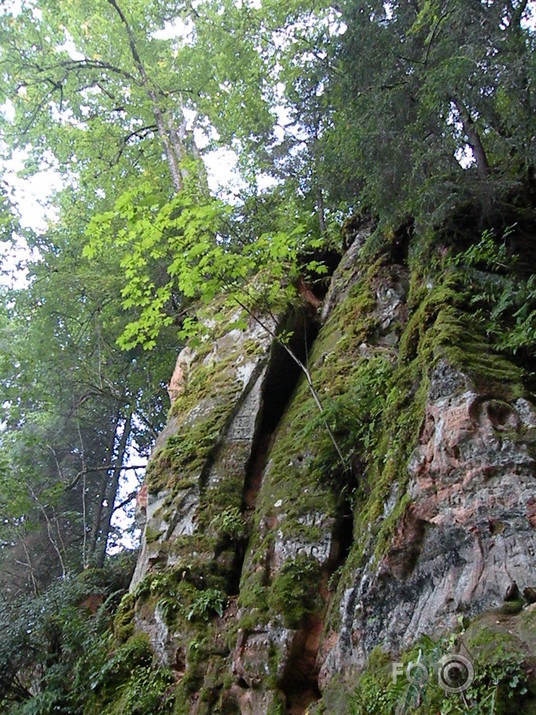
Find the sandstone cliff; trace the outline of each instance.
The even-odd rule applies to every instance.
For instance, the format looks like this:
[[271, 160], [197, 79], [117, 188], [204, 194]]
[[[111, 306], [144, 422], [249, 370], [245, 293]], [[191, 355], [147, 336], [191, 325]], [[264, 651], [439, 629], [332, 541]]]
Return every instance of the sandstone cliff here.
[[[516, 662], [520, 674], [530, 672], [536, 617], [530, 604], [535, 593], [536, 507], [534, 447], [536, 423], [529, 373], [521, 359], [498, 354], [473, 316], [455, 263], [441, 262], [441, 246], [433, 243], [420, 255], [409, 250], [403, 235], [376, 250], [370, 247], [369, 226], [357, 228], [318, 311], [310, 303], [291, 307], [275, 326], [249, 316], [247, 328], [214, 324], [205, 339], [181, 351], [170, 387], [173, 400], [168, 426], [157, 442], [147, 473], [147, 513], [140, 555], [128, 602], [120, 616], [148, 635], [159, 661], [172, 670], [176, 684], [176, 713], [324, 713], [436, 711], [419, 688], [412, 694], [408, 678], [392, 682], [389, 663], [412, 658], [437, 660], [449, 653], [462, 654], [476, 670], [471, 679], [481, 687], [490, 666], [488, 640], [501, 644], [502, 662]], [[291, 331], [290, 348], [308, 366], [325, 414], [320, 416], [302, 373], [272, 332]], [[530, 687], [521, 692], [514, 684], [508, 696], [518, 711], [532, 703]], [[344, 460], [337, 455], [325, 424], [327, 420]]]

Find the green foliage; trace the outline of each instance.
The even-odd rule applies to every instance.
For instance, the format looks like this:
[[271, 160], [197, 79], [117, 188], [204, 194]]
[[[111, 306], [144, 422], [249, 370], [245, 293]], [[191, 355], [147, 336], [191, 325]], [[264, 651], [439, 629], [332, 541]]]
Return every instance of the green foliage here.
[[[125, 474], [127, 448], [132, 462], [143, 463], [157, 430], [162, 426], [167, 403], [161, 385], [169, 375], [176, 348], [162, 338], [160, 355], [121, 353], [114, 345], [129, 319], [120, 304], [120, 276], [113, 256], [90, 263], [82, 257], [86, 207], [73, 189], [63, 199], [57, 222], [40, 237], [33, 237], [34, 259], [27, 263], [29, 285], [13, 290], [5, 290], [0, 320], [0, 342], [3, 354], [0, 363], [0, 382], [2, 389], [1, 419], [4, 426], [0, 439], [0, 503], [6, 519], [0, 526], [2, 571], [16, 574], [8, 587], [27, 591], [46, 587], [53, 577], [80, 569], [85, 563], [102, 563], [114, 532], [110, 522], [116, 492]], [[12, 559], [28, 563], [24, 570], [9, 568]]]
[[527, 275], [516, 270], [516, 256], [510, 255], [507, 249], [507, 241], [515, 232], [516, 227], [512, 226], [504, 232], [499, 242], [493, 230], [484, 231], [479, 241], [455, 256], [451, 261], [463, 270], [465, 286], [475, 319], [479, 321], [486, 333], [491, 339], [496, 349], [512, 354], [533, 350], [536, 345], [536, 280], [534, 275]]
[[318, 586], [320, 574], [319, 565], [316, 560], [305, 555], [301, 554], [293, 559], [286, 561], [277, 572], [271, 584], [268, 599], [268, 604], [273, 612], [281, 615], [284, 625], [289, 628], [298, 628], [306, 615], [317, 610], [320, 604], [318, 590]]
[[134, 666], [148, 666], [152, 661], [152, 653], [147, 635], [141, 633], [132, 636], [113, 653], [99, 669], [91, 673], [89, 678], [91, 690], [99, 690], [108, 687], [115, 687], [117, 683], [125, 681], [129, 676], [131, 671]]
[[[393, 664], [388, 655], [378, 650], [372, 652], [366, 667], [352, 696], [351, 715], [364, 715], [371, 712], [386, 713], [396, 711], [402, 713], [422, 713], [437, 712], [443, 715], [487, 715], [494, 713], [530, 712], [533, 705], [533, 685], [531, 681], [531, 668], [524, 646], [517, 646], [520, 650], [511, 650], [516, 639], [504, 632], [494, 634], [498, 639], [489, 651], [473, 650], [478, 646], [474, 641], [468, 650], [462, 646], [460, 651], [454, 645], [464, 640], [459, 634], [434, 640], [423, 636], [414, 647], [401, 655], [399, 664]], [[470, 661], [475, 675], [460, 694], [447, 694], [441, 685], [452, 685], [449, 681], [444, 682], [438, 666], [446, 655], [456, 658], [458, 653]], [[393, 665], [398, 665], [397, 676], [393, 676]], [[411, 678], [406, 677], [408, 666]]]
[[220, 537], [234, 541], [245, 537], [246, 527], [245, 522], [239, 507], [229, 507], [215, 515], [209, 525], [217, 532]]
[[215, 612], [221, 618], [227, 600], [225, 594], [217, 588], [209, 588], [208, 589], [200, 591], [193, 601], [187, 614], [188, 621], [197, 620], [207, 621]]
[[137, 665], [131, 672], [130, 677], [124, 687], [119, 689], [120, 698], [104, 711], [108, 715], [146, 715], [150, 713], [159, 713], [163, 715], [173, 712], [173, 685], [174, 681], [171, 672], [164, 669], [157, 669], [149, 666]]
[[322, 137], [331, 191], [341, 197], [354, 196], [393, 226], [409, 214], [420, 223], [432, 225], [469, 199], [482, 214], [488, 213], [493, 203], [504, 199], [512, 189], [519, 191], [534, 165], [534, 143], [526, 132], [533, 126], [534, 108], [523, 87], [534, 69], [531, 60], [535, 33], [523, 23], [528, 11], [525, 3], [486, 3], [466, 1], [452, 5], [434, 1], [418, 4], [370, 0], [349, 3], [340, 10], [347, 29], [337, 43], [338, 70], [332, 73], [325, 92], [338, 109], [337, 120]]
[[169, 624], [182, 620], [182, 622], [207, 623], [215, 614], [221, 617], [227, 602], [227, 597], [223, 589], [224, 580], [218, 573], [214, 566], [187, 554], [174, 570], [163, 573], [149, 573], [137, 586], [134, 595], [137, 602], [147, 601], [159, 609], [165, 621]]
[[[237, 243], [229, 235], [228, 224], [232, 217], [232, 207], [212, 198], [201, 198], [186, 188], [169, 200], [154, 191], [153, 183], [147, 180], [138, 182], [117, 200], [113, 210], [93, 217], [88, 227], [89, 242], [83, 254], [90, 259], [110, 249], [120, 252], [120, 264], [126, 280], [121, 292], [124, 309], [137, 308], [138, 317], [127, 325], [118, 343], [124, 350], [140, 343], [146, 349], [153, 349], [163, 328], [174, 321], [170, 310], [174, 295], [206, 304], [223, 294], [221, 305], [222, 315], [231, 308], [244, 307], [247, 311], [278, 310], [295, 294], [291, 284], [302, 269], [321, 275], [326, 269], [320, 261], [312, 260], [301, 266], [300, 257], [306, 250], [318, 248], [319, 242], [307, 233], [299, 223], [284, 231], [264, 232], [257, 236]], [[203, 325], [189, 317], [181, 330], [181, 336], [191, 338]], [[155, 283], [155, 265], [160, 265], [166, 271]]]
[[90, 695], [85, 695], [84, 712], [101, 712], [107, 715], [145, 715], [150, 712], [169, 713], [172, 709], [172, 690], [170, 686], [173, 681], [170, 671], [153, 665], [153, 655], [146, 634], [138, 633], [130, 638], [109, 655], [105, 661], [89, 672], [89, 685]]
[[[181, 293], [188, 298], [196, 297], [201, 289], [209, 301], [220, 287], [218, 280], [222, 272], [231, 271], [230, 280], [240, 276], [241, 264], [227, 254], [224, 246], [215, 240], [227, 212], [226, 208], [220, 201], [209, 199], [203, 201], [194, 195], [182, 192], [169, 201], [162, 193], [157, 193], [151, 180], [141, 180], [116, 200], [113, 210], [93, 217], [87, 230], [90, 241], [83, 251], [90, 258], [111, 248], [119, 252], [121, 268], [126, 280], [121, 292], [123, 309], [135, 307], [139, 312], [139, 316], [126, 327], [119, 341], [122, 348], [127, 349], [141, 342], [147, 350], [154, 347], [163, 327], [174, 322], [169, 310], [173, 296]], [[164, 264], [167, 276], [155, 284], [155, 268]]]
[[[0, 656], [0, 706], [3, 712], [21, 715], [47, 715], [52, 712], [61, 712], [67, 715], [102, 713], [109, 715], [146, 715], [150, 712], [171, 713], [172, 704], [171, 689], [172, 679], [169, 672], [154, 666], [152, 653], [147, 636], [141, 633], [131, 636], [118, 646], [111, 637], [113, 612], [118, 600], [118, 593], [109, 593], [115, 582], [96, 573], [89, 578], [59, 582], [38, 598], [12, 603], [2, 601], [0, 609], [1, 641]], [[133, 604], [133, 597], [125, 596], [115, 616], [115, 624], [121, 639], [127, 638], [126, 626]], [[85, 605], [88, 596], [102, 603], [94, 615]], [[97, 579], [101, 586], [93, 583]]]
[[113, 627], [115, 636], [119, 642], [124, 642], [134, 634], [134, 613], [135, 599], [133, 594], [128, 593], [122, 598], [117, 610], [114, 620]]
[[[82, 604], [88, 593], [87, 586], [73, 580], [55, 584], [39, 598], [25, 599], [10, 603], [5, 601], [1, 603], [0, 616], [1, 620], [0, 703], [4, 708], [9, 708], [11, 703], [21, 703], [23, 713], [50, 712], [55, 708], [70, 711], [79, 696], [87, 695], [87, 684], [82, 684], [80, 670], [85, 670], [91, 664], [105, 660], [109, 638], [108, 633], [109, 615], [104, 606], [96, 616], [91, 616]], [[36, 673], [36, 681], [32, 681], [32, 673]], [[87, 669], [83, 677], [87, 678]]]
[[324, 402], [323, 414], [310, 420], [305, 429], [310, 436], [321, 427], [325, 419], [339, 440], [346, 457], [350, 461], [358, 455], [362, 459], [371, 460], [376, 456], [375, 447], [380, 435], [380, 426], [384, 405], [383, 401], [393, 369], [390, 359], [385, 355], [380, 354], [356, 362], [354, 369], [358, 379], [350, 381], [346, 389], [338, 394], [337, 385], [331, 385], [333, 395]]

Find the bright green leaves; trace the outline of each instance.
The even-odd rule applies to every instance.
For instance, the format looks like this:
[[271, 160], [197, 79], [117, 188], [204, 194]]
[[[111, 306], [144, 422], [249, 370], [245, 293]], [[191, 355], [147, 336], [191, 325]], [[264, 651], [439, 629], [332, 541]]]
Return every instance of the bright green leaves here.
[[156, 339], [164, 326], [171, 324], [173, 317], [171, 311], [180, 294], [188, 299], [201, 295], [207, 299], [213, 296], [219, 286], [218, 277], [230, 264], [229, 258], [217, 238], [218, 228], [226, 214], [226, 209], [219, 201], [208, 198], [204, 201], [190, 197], [184, 192], [165, 202], [163, 195], [156, 193], [152, 182], [142, 181], [116, 199], [114, 210], [93, 217], [88, 226], [89, 243], [84, 250], [85, 257], [93, 257], [97, 254], [109, 250], [119, 254], [119, 264], [125, 278], [121, 292], [123, 309], [136, 308], [139, 317], [127, 326], [119, 341], [122, 348], [129, 348], [141, 342], [146, 349], [154, 347]]
[[[307, 237], [302, 224], [295, 225], [293, 230], [268, 232], [246, 242], [236, 243], [229, 234], [234, 209], [216, 199], [190, 195], [185, 191], [162, 203], [164, 196], [155, 192], [152, 182], [142, 181], [116, 199], [114, 210], [92, 217], [87, 232], [90, 241], [84, 250], [84, 255], [91, 258], [109, 251], [117, 253], [124, 280], [121, 292], [123, 309], [136, 309], [137, 317], [127, 325], [119, 340], [120, 347], [130, 348], [140, 343], [146, 350], [154, 347], [160, 331], [173, 322], [180, 306], [194, 300], [206, 305], [218, 297], [219, 301], [229, 305], [272, 310], [280, 307], [295, 294], [293, 283], [301, 269], [299, 255], [319, 244]], [[319, 273], [325, 270], [320, 262], [312, 261], [306, 268]], [[183, 335], [192, 333], [195, 324], [189, 320], [184, 326]]]

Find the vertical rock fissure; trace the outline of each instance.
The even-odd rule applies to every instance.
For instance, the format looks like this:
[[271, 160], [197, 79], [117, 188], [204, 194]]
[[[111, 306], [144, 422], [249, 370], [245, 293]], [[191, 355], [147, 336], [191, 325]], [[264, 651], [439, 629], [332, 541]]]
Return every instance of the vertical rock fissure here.
[[294, 639], [283, 676], [279, 684], [279, 689], [284, 693], [286, 705], [285, 715], [304, 715], [312, 704], [321, 698], [321, 691], [319, 685], [319, 667], [317, 659], [327, 609], [329, 608], [330, 592], [332, 588], [329, 583], [334, 574], [342, 569], [348, 557], [353, 541], [353, 512], [350, 496], [353, 486], [353, 478], [350, 474], [344, 490], [345, 494], [341, 499], [333, 529], [333, 546], [329, 561], [325, 565], [318, 587], [325, 606], [320, 613], [311, 613], [306, 617]]
[[[262, 393], [262, 404], [250, 458], [246, 470], [243, 498], [243, 510], [255, 508], [256, 498], [262, 480], [262, 475], [273, 437], [290, 401], [302, 372], [299, 367], [292, 359], [282, 345], [275, 341], [273, 345]], [[291, 325], [291, 337], [287, 347], [305, 364], [313, 342], [318, 332], [318, 327], [305, 311], [301, 311], [288, 321]], [[284, 329], [288, 331], [288, 324]]]
[[285, 697], [286, 709], [286, 715], [304, 715], [311, 704], [319, 700], [321, 696], [318, 681], [317, 654], [323, 626], [323, 621], [320, 615], [312, 615], [307, 618], [294, 639], [285, 672], [279, 686]]
[[[282, 345], [274, 341], [262, 390], [262, 400], [249, 459], [246, 468], [242, 500], [242, 511], [246, 519], [253, 514], [262, 482], [262, 478], [272, 443], [277, 429], [294, 392], [302, 372]], [[319, 330], [315, 321], [306, 311], [302, 310], [292, 315], [282, 326], [283, 331], [292, 333], [287, 347], [306, 365], [308, 354]], [[237, 594], [249, 538], [249, 534], [237, 548], [234, 569], [234, 589]]]

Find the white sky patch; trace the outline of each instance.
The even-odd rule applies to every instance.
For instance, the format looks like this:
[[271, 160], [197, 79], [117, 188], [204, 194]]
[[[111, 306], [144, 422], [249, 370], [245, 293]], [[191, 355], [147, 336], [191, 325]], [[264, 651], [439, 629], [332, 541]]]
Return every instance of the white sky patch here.
[[219, 196], [227, 198], [227, 194], [239, 189], [245, 185], [240, 178], [237, 166], [237, 156], [232, 150], [224, 149], [218, 149], [208, 153], [203, 157], [207, 171], [207, 176], [210, 190]]
[[0, 162], [3, 178], [10, 189], [13, 200], [21, 215], [21, 226], [40, 232], [46, 230], [49, 223], [57, 220], [57, 212], [50, 200], [54, 192], [60, 190], [63, 185], [59, 173], [51, 169], [45, 169], [30, 176], [23, 177], [19, 175], [23, 168], [26, 155], [24, 151], [17, 151], [12, 159]]
[[29, 260], [37, 258], [37, 255], [30, 250], [23, 238], [15, 235], [13, 243], [0, 243], [0, 283], [14, 289], [24, 289], [27, 284], [27, 272], [26, 265]]
[[21, 0], [3, 0], [2, 6], [0, 6], [0, 14], [3, 13], [16, 15], [21, 12]]
[[[134, 514], [136, 501], [135, 497], [121, 508], [114, 511], [111, 521], [111, 526], [119, 530], [120, 534], [119, 538], [115, 539], [113, 543], [110, 543], [107, 550], [109, 554], [119, 553], [124, 548], [131, 549], [139, 547], [141, 533], [139, 528], [134, 528]], [[129, 497], [132, 493], [140, 488], [143, 481], [145, 469], [139, 469], [135, 470], [125, 470], [121, 476], [115, 502], [120, 504]], [[127, 465], [134, 461], [136, 465], [141, 463], [145, 460], [136, 455], [131, 453], [128, 458]]]
[[[42, 233], [49, 224], [57, 219], [57, 211], [50, 200], [54, 192], [62, 189], [62, 183], [58, 172], [48, 168], [29, 176], [20, 176], [27, 156], [26, 152], [18, 150], [9, 160], [0, 160], [0, 173], [8, 189], [12, 201], [19, 214], [21, 227]], [[22, 236], [14, 235], [10, 243], [0, 243], [0, 282], [13, 288], [20, 289], [25, 288], [27, 281], [27, 271], [25, 266], [28, 261], [37, 259], [37, 254], [31, 251]], [[10, 108], [7, 102], [0, 110], [9, 118]]]
[[80, 61], [85, 59], [85, 55], [77, 50], [73, 39], [64, 27], [64, 32], [66, 37], [65, 42], [61, 45], [57, 47], [58, 50], [62, 50], [66, 51], [70, 58], [74, 61]]
[[474, 164], [475, 160], [474, 153], [472, 148], [469, 144], [465, 144], [465, 145], [459, 148], [455, 151], [454, 155], [459, 164], [465, 169], [469, 167]]
[[15, 115], [15, 109], [13, 104], [8, 98], [0, 108], [0, 111], [9, 122], [13, 122]]
[[452, 127], [456, 138], [460, 145], [454, 152], [454, 156], [462, 168], [467, 169], [475, 163], [474, 153], [472, 147], [465, 141], [466, 137], [463, 127], [463, 124], [459, 118], [459, 113], [455, 103], [451, 101], [449, 114], [447, 118], [447, 124]]
[[521, 21], [522, 27], [529, 29], [536, 30], [536, 3], [534, 0], [530, 0], [527, 4], [524, 15]]
[[153, 38], [163, 40], [174, 39], [180, 39], [182, 44], [190, 44], [194, 41], [195, 25], [191, 22], [186, 22], [181, 18], [176, 18], [168, 22], [167, 21], [162, 29], [151, 34]]
[[[111, 526], [119, 530], [120, 536], [109, 543], [107, 551], [110, 555], [118, 552], [125, 548], [129, 549], [138, 548], [140, 541], [141, 533], [140, 529], [135, 527], [134, 520], [136, 501], [135, 497], [127, 502], [123, 507], [114, 511], [111, 521]], [[138, 469], [127, 469], [122, 472], [115, 501], [116, 506], [126, 500], [131, 495], [139, 490], [143, 482], [145, 474], [145, 467], [143, 466]], [[140, 455], [141, 450], [135, 441], [128, 449], [125, 465], [130, 466], [146, 465], [148, 458]], [[141, 422], [134, 416], [133, 420], [136, 427], [142, 427]]]

